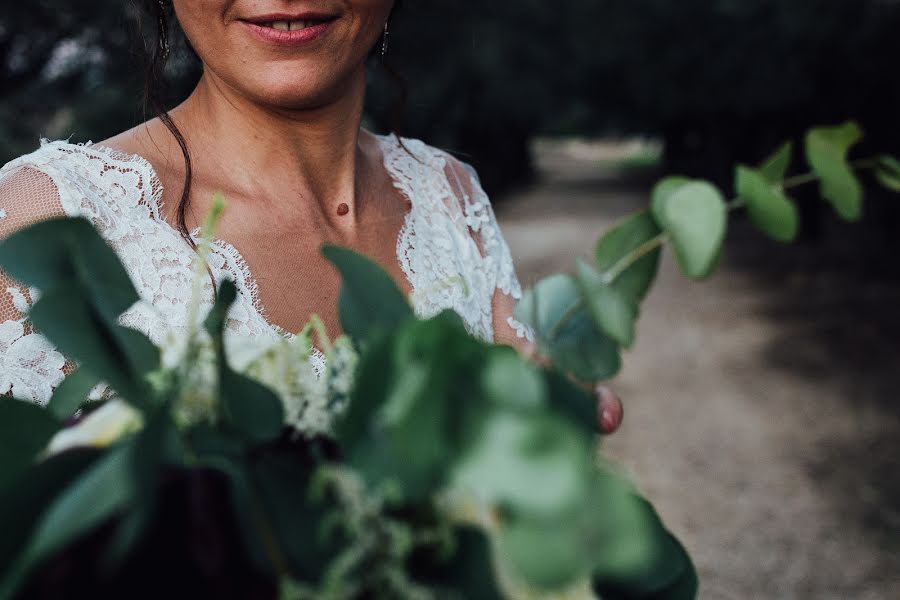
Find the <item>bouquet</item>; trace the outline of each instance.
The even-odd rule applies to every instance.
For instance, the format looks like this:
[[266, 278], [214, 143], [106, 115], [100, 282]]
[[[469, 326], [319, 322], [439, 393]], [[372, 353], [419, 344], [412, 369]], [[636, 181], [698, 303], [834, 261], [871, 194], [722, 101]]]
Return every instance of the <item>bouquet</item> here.
[[[419, 321], [390, 277], [370, 260], [343, 248], [323, 249], [344, 276], [339, 311], [346, 335], [332, 341], [316, 317], [298, 336], [261, 344], [254, 340], [225, 341], [224, 329], [237, 288], [229, 281], [219, 282], [215, 305], [180, 336], [157, 349], [144, 335], [119, 325], [119, 316], [139, 299], [122, 264], [91, 225], [83, 219], [58, 219], [15, 233], [0, 246], [0, 264], [15, 278], [41, 291], [29, 314], [30, 322], [78, 364], [44, 408], [10, 398], [0, 399], [0, 598], [116, 597], [333, 598], [465, 598], [540, 597], [594, 591], [612, 598], [693, 597], [697, 584], [692, 564], [680, 544], [663, 528], [655, 512], [613, 469], [596, 459], [592, 397], [563, 374], [529, 364], [511, 348], [486, 344], [471, 337], [454, 312]], [[325, 371], [317, 375], [309, 361], [315, 351], [325, 355]], [[100, 382], [108, 386], [96, 402]]]

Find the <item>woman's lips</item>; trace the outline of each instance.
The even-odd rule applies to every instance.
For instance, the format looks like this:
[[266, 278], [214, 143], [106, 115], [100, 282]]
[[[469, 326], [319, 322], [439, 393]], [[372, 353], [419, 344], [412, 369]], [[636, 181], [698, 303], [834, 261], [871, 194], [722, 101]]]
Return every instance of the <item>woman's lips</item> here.
[[334, 23], [336, 19], [330, 19], [322, 21], [316, 21], [304, 19], [289, 20], [284, 19], [267, 22], [259, 22], [241, 21], [251, 34], [262, 41], [274, 45], [292, 47], [301, 46], [313, 42], [326, 34]]

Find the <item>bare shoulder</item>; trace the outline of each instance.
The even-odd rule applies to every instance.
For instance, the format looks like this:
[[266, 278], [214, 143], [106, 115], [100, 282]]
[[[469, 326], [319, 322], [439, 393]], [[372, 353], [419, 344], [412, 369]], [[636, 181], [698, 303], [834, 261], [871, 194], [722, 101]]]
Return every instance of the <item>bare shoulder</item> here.
[[179, 176], [183, 171], [183, 163], [181, 150], [176, 140], [160, 119], [155, 118], [98, 143], [98, 145], [129, 155], [137, 155], [148, 161], [153, 167], [159, 177], [164, 180], [171, 176]]

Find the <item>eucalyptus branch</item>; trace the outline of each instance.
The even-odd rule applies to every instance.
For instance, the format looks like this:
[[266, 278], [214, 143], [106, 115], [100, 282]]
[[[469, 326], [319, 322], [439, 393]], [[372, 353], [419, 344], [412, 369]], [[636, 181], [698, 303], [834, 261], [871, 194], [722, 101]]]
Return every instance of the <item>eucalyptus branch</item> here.
[[[617, 262], [601, 274], [602, 282], [606, 285], [611, 285], [621, 276], [643, 258], [661, 248], [671, 240], [670, 233], [663, 232], [633, 249], [620, 258]], [[570, 307], [550, 331], [550, 340], [555, 339], [586, 305], [583, 298]], [[809, 172], [786, 178], [780, 183], [780, 187], [784, 190], [794, 189], [821, 180], [820, 175], [814, 172]], [[848, 162], [849, 167], [858, 171], [877, 169], [879, 165], [879, 158], [866, 158]], [[727, 202], [728, 211], [731, 212], [746, 207], [746, 202], [744, 198], [737, 196]]]

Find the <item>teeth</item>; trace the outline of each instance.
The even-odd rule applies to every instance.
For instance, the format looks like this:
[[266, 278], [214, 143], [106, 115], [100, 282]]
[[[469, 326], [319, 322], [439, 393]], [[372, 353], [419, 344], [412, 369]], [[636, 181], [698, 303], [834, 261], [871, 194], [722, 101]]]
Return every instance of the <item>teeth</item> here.
[[307, 28], [311, 23], [307, 21], [299, 20], [297, 21], [278, 21], [265, 24], [265, 25], [280, 31], [294, 31]]

